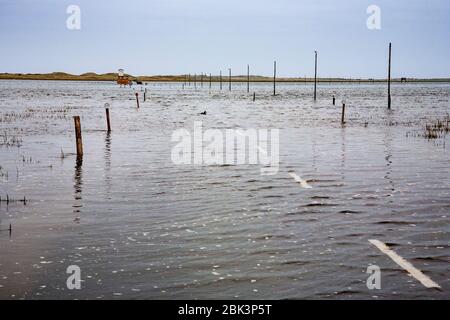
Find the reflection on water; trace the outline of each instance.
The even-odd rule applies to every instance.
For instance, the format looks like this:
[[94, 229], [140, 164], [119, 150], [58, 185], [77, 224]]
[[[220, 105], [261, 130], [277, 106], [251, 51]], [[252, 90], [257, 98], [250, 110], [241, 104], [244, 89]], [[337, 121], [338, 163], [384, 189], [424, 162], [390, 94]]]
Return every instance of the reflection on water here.
[[[12, 242], [3, 232], [0, 237], [0, 298], [95, 298], [248, 298], [252, 299], [341, 298], [448, 298], [450, 283], [448, 271], [450, 234], [448, 213], [450, 206], [449, 153], [444, 146], [448, 136], [439, 144], [417, 137], [406, 137], [406, 133], [421, 128], [427, 119], [438, 118], [449, 112], [450, 84], [393, 85], [393, 111], [386, 112], [385, 85], [320, 85], [318, 101], [312, 102], [312, 85], [279, 84], [275, 98], [270, 84], [252, 84], [257, 99], [246, 93], [246, 85], [234, 84], [232, 92], [218, 90], [217, 86], [193, 89], [170, 83], [149, 85], [147, 100], [136, 110], [133, 89], [116, 87], [113, 83], [91, 83], [31, 81], [0, 81], [0, 117], [2, 130], [23, 140], [21, 148], [0, 146], [0, 163], [3, 172], [15, 173], [19, 162], [20, 178], [0, 182], [0, 195], [16, 199], [28, 199], [26, 206], [17, 201], [0, 207], [0, 218], [13, 224]], [[192, 130], [194, 121], [202, 121], [204, 129], [251, 128], [280, 128], [280, 172], [273, 176], [260, 176], [260, 165], [212, 166], [176, 165], [171, 162], [172, 134], [175, 129]], [[377, 239], [388, 244], [443, 287], [443, 291], [429, 291], [407, 275], [369, 243], [368, 239]], [[72, 118], [75, 114], [82, 117], [84, 160], [76, 160]], [[74, 264], [81, 267], [83, 290], [66, 290], [66, 267]], [[382, 270], [382, 289], [374, 293], [366, 288], [368, 264], [377, 264]], [[333, 94], [347, 99], [346, 124], [341, 127], [341, 107], [330, 102]], [[104, 103], [109, 103], [114, 132], [110, 134], [104, 132]], [[287, 172], [295, 173], [313, 188], [303, 188]], [[62, 149], [66, 157], [60, 161]]]
[[389, 186], [387, 190], [389, 190], [388, 198], [387, 198], [390, 203], [392, 204], [393, 200], [392, 194], [396, 191], [395, 189], [394, 182], [392, 178], [392, 149], [391, 145], [392, 141], [391, 142], [392, 137], [391, 136], [390, 127], [388, 126], [385, 131], [385, 135], [383, 141], [385, 148], [386, 171], [385, 178], [389, 185]]
[[74, 178], [74, 200], [73, 208], [74, 208], [73, 212], [77, 215], [75, 219], [78, 221], [79, 220], [79, 216], [77, 216], [81, 213], [81, 209], [83, 205], [82, 202], [82, 190], [83, 180], [82, 173], [83, 157], [76, 157], [75, 165]]

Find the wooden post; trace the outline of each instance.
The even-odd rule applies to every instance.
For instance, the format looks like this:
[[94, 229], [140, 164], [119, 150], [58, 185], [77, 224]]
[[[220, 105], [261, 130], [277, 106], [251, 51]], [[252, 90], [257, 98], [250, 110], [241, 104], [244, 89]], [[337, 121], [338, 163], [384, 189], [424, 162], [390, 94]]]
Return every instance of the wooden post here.
[[108, 106], [105, 110], [106, 111], [107, 127], [107, 132], [111, 132], [110, 117], [109, 110]]
[[391, 109], [391, 55], [392, 45], [393, 44], [389, 43], [389, 55], [388, 72], [388, 109]]
[[342, 124], [346, 123], [345, 122], [345, 102], [343, 102], [342, 108], [341, 123]]
[[220, 90], [222, 90], [222, 72], [220, 69], [220, 77], [219, 75], [220, 79]]
[[333, 95], [332, 102], [334, 106], [335, 104], [335, 95]]
[[274, 69], [273, 84], [273, 95], [276, 96], [276, 61], [274, 61]]
[[249, 93], [250, 83], [250, 69], [248, 64], [247, 66], [247, 93]]
[[81, 129], [80, 118], [81, 117], [77, 116], [72, 117], [74, 118], [75, 129], [76, 141], [77, 157], [80, 158], [83, 156], [83, 149], [82, 140]]
[[[145, 88], [144, 93], [144, 102], [146, 102], [146, 98], [147, 88]], [[183, 86], [183, 88], [184, 88], [184, 87]]]
[[231, 88], [231, 68], [229, 68], [229, 91], [233, 90]]
[[138, 92], [135, 93], [136, 99], [137, 107], [139, 110], [140, 104], [139, 106], [139, 101]]
[[314, 101], [316, 101], [317, 97], [317, 51], [315, 51], [315, 70], [314, 87]]
[[253, 103], [256, 99], [256, 94], [254, 91], [253, 96]]

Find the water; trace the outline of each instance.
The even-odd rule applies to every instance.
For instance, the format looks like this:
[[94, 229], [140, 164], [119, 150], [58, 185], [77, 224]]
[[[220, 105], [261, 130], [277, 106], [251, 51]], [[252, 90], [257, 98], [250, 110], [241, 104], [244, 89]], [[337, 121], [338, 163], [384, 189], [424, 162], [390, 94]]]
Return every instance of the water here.
[[[4, 200], [7, 194], [11, 202], [0, 201], [0, 298], [7, 299], [220, 299], [320, 299], [413, 298], [450, 299], [449, 255], [450, 163], [447, 136], [430, 141], [420, 136], [426, 123], [445, 117], [450, 110], [450, 84], [399, 84], [393, 86], [393, 111], [386, 110], [386, 86], [377, 84], [320, 84], [318, 102], [312, 102], [312, 85], [279, 84], [276, 97], [272, 97], [271, 84], [252, 84], [249, 95], [244, 84], [234, 84], [232, 92], [218, 90], [218, 85], [182, 89], [178, 83], [152, 83], [148, 85], [147, 102], [142, 102], [141, 86], [121, 89], [112, 83], [23, 81], [0, 81], [0, 196]], [[175, 165], [171, 160], [171, 134], [177, 129], [193, 130], [194, 121], [202, 121], [204, 129], [251, 128], [280, 128], [280, 167], [278, 175], [266, 176], [260, 174], [260, 165], [211, 166]], [[442, 290], [426, 289], [369, 242], [371, 238], [384, 242], [441, 286]], [[80, 115], [83, 133], [84, 155], [82, 164], [76, 161], [72, 115]], [[382, 290], [368, 290], [366, 268], [372, 264], [379, 265], [382, 273]], [[82, 290], [67, 290], [66, 270], [71, 264], [81, 267]], [[110, 103], [112, 134], [107, 134], [103, 105]], [[312, 189], [302, 188], [290, 175], [292, 171], [308, 182]], [[346, 99], [346, 126], [341, 127], [341, 99]], [[141, 109], [136, 108], [134, 89], [140, 93]], [[337, 106], [330, 105], [333, 93], [337, 98]], [[257, 101], [252, 102], [253, 90]]]

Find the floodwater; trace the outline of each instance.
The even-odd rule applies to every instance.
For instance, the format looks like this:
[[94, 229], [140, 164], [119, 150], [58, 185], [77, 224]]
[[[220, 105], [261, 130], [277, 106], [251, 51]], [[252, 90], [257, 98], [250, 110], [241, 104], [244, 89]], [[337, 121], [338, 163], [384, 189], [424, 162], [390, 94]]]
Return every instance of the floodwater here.
[[[426, 123], [446, 116], [450, 110], [450, 84], [394, 84], [392, 91], [393, 110], [387, 111], [386, 85], [376, 84], [319, 84], [317, 102], [312, 101], [312, 84], [279, 84], [274, 98], [271, 84], [251, 84], [251, 93], [246, 93], [246, 84], [234, 84], [230, 93], [226, 83], [220, 92], [217, 84], [183, 88], [179, 83], [148, 83], [147, 101], [143, 103], [141, 87], [121, 88], [110, 82], [0, 81], [0, 299], [380, 299], [450, 299], [450, 161], [447, 135], [430, 141], [421, 136]], [[194, 121], [202, 121], [204, 128], [280, 129], [280, 167], [277, 175], [261, 175], [260, 165], [177, 165], [171, 160], [172, 134], [176, 129], [193, 130]], [[370, 243], [370, 238], [382, 241], [441, 286], [441, 290], [426, 288]], [[82, 164], [75, 155], [74, 115], [80, 115], [83, 134], [84, 154]], [[381, 268], [381, 290], [369, 290], [366, 285], [368, 266], [374, 264]], [[77, 265], [81, 270], [81, 290], [69, 290], [66, 285], [67, 267]], [[112, 133], [106, 133], [104, 103], [110, 103]], [[342, 98], [346, 100], [346, 125], [340, 123]], [[294, 173], [306, 181], [311, 188], [305, 188], [289, 174]], [[134, 91], [139, 92], [141, 108], [136, 108]], [[330, 103], [333, 93], [337, 99], [337, 106]]]

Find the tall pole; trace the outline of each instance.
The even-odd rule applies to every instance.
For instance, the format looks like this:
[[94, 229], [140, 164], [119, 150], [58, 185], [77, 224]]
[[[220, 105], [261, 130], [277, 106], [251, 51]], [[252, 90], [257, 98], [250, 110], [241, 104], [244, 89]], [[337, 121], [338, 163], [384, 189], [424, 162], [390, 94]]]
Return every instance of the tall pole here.
[[229, 91], [231, 91], [231, 68], [229, 68]]
[[388, 109], [391, 109], [391, 55], [392, 45], [393, 44], [389, 43], [389, 55], [388, 72]]
[[250, 69], [248, 64], [247, 66], [247, 93], [249, 93], [250, 85], [249, 87], [250, 81]]
[[273, 84], [273, 94], [275, 97], [276, 93], [276, 61], [274, 61], [274, 69]]
[[315, 51], [315, 70], [314, 87], [314, 101], [316, 101], [317, 95], [317, 51]]

